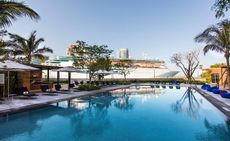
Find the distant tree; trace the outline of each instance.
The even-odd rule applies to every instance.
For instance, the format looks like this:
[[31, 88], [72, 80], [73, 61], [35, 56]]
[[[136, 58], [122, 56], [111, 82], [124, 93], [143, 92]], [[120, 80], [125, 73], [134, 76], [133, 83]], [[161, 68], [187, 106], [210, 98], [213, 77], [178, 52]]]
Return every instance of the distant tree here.
[[196, 119], [200, 116], [199, 113], [200, 108], [200, 104], [198, 100], [195, 96], [195, 92], [197, 92], [190, 87], [189, 86], [185, 92], [182, 97], [173, 104], [171, 106], [172, 108], [175, 113], [181, 113], [186, 112], [188, 116], [194, 119]]
[[125, 80], [126, 80], [126, 76], [129, 74], [130, 74], [131, 69], [134, 69], [135, 68], [132, 60], [126, 59], [128, 60], [119, 60], [118, 63], [114, 64], [114, 67], [119, 70], [119, 72], [123, 75]]
[[207, 70], [203, 72], [202, 71], [201, 78], [205, 79], [206, 82], [209, 83], [211, 82], [211, 71], [209, 70]]
[[13, 0], [0, 0], [0, 28], [3, 28], [12, 24], [12, 20], [13, 21], [17, 20], [18, 17], [28, 16], [29, 17], [32, 19], [37, 20], [40, 18], [38, 14], [32, 9], [28, 7], [28, 6], [23, 3], [25, 2], [17, 2]]
[[191, 82], [193, 78], [194, 80], [193, 75], [195, 71], [199, 65], [199, 52], [197, 50], [193, 50], [184, 54], [178, 53], [174, 54], [170, 59], [172, 63], [176, 64], [176, 66], [180, 68], [186, 77], [187, 78], [187, 82], [190, 83], [191, 83]]
[[216, 1], [213, 6], [214, 11], [215, 9], [216, 15], [214, 15], [218, 18], [222, 17], [225, 15], [225, 11], [226, 13], [230, 7], [230, 0], [216, 0]]
[[[89, 80], [91, 83], [91, 79], [95, 76], [95, 72], [101, 69], [109, 69], [109, 57], [112, 52], [112, 50], [110, 50], [109, 51], [108, 46], [104, 45], [99, 46], [97, 45], [92, 45], [92, 46], [87, 44], [83, 41], [76, 41], [77, 45], [72, 47], [70, 51], [70, 55], [77, 58], [77, 59], [73, 64], [74, 66], [88, 69], [89, 76]], [[104, 63], [106, 64], [103, 64]]]
[[206, 29], [201, 33], [195, 37], [195, 41], [198, 42], [204, 43], [206, 44], [203, 49], [204, 54], [205, 54], [210, 51], [214, 51], [222, 53], [224, 53], [224, 56], [226, 60], [227, 72], [227, 76], [228, 76], [227, 80], [229, 89], [230, 87], [230, 64], [229, 60], [230, 56], [230, 21], [226, 20], [225, 20], [215, 25], [214, 25]]
[[210, 68], [217, 68], [226, 67], [226, 64], [224, 63], [217, 63], [212, 65], [211, 64]]
[[45, 60], [44, 53], [53, 53], [53, 51], [51, 48], [45, 47], [39, 48], [39, 45], [46, 40], [43, 39], [45, 38], [39, 38], [37, 39], [36, 35], [36, 31], [33, 31], [30, 35], [28, 39], [27, 39], [16, 34], [10, 34], [10, 39], [9, 45], [11, 49], [11, 56], [19, 56], [19, 58], [15, 58], [20, 62], [27, 63], [25, 64], [30, 64], [32, 60], [32, 58], [36, 58], [42, 61], [44, 61]]
[[[102, 57], [104, 58], [100, 58], [96, 61], [95, 65], [97, 69], [97, 70], [106, 71], [110, 71], [112, 68], [112, 62], [109, 57]], [[97, 75], [98, 77], [98, 79], [103, 79], [105, 75], [106, 74], [101, 74]]]

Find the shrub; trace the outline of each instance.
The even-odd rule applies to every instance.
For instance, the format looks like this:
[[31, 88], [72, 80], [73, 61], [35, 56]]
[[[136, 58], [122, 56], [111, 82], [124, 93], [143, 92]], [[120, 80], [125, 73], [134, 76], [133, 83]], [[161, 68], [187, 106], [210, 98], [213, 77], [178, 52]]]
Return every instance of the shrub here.
[[131, 81], [117, 81], [117, 83], [115, 84], [120, 85], [130, 85], [131, 83]]
[[85, 84], [81, 84], [83, 85], [79, 85], [78, 90], [84, 91], [88, 91], [100, 89], [100, 87], [95, 85]]

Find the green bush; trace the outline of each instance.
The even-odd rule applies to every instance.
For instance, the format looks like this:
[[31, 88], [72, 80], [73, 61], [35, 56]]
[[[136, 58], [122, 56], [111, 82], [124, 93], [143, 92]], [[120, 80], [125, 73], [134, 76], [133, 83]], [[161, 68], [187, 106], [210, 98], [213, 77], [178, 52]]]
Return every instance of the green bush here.
[[100, 89], [100, 87], [95, 85], [85, 84], [81, 84], [83, 85], [79, 85], [78, 90], [84, 91], [88, 91]]
[[131, 83], [131, 81], [117, 81], [116, 84], [119, 85], [130, 85]]

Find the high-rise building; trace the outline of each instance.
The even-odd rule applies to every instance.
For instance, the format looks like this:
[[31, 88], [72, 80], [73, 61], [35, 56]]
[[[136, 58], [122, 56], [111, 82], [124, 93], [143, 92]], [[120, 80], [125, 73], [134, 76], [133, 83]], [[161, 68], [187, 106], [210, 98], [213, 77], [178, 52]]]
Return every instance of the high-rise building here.
[[129, 59], [129, 55], [128, 48], [123, 48], [119, 49], [119, 59]]

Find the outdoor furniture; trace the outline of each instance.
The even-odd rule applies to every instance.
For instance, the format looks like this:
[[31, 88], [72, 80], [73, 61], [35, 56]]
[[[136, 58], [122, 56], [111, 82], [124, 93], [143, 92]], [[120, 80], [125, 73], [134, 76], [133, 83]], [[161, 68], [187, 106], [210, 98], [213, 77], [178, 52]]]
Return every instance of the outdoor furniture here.
[[205, 90], [206, 90], [211, 87], [209, 84], [204, 84], [200, 87]]
[[218, 86], [212, 86], [214, 87], [210, 87], [206, 90], [210, 92], [211, 92], [215, 89], [219, 89]]
[[79, 84], [79, 82], [78, 81], [74, 81], [75, 85], [78, 86]]
[[212, 93], [213, 92], [215, 94], [219, 94], [226, 93], [228, 91], [217, 89], [213, 89]]
[[226, 98], [230, 98], [230, 93], [228, 92], [224, 92], [226, 93], [222, 93], [221, 96], [221, 97]]
[[156, 85], [156, 88], [160, 88], [160, 86], [158, 85]]
[[167, 87], [165, 85], [161, 85], [163, 86], [161, 87], [165, 89]]
[[69, 84], [69, 88], [74, 88], [75, 85], [73, 84]]
[[51, 96], [57, 95], [57, 92], [56, 91], [52, 91], [51, 88], [50, 90], [48, 85], [41, 85], [41, 91], [45, 93], [42, 94], [47, 95], [53, 95]]
[[180, 85], [178, 85], [177, 84], [176, 89], [180, 89]]
[[168, 87], [171, 89], [173, 89], [173, 86], [171, 85]]
[[27, 88], [28, 87], [19, 87], [18, 90], [18, 95], [28, 96], [29, 97], [33, 96], [37, 96], [37, 94], [29, 92]]
[[57, 91], [64, 92], [65, 91], [66, 92], [70, 90], [66, 90], [62, 89], [61, 85], [60, 84], [56, 84], [55, 87], [56, 92]]

